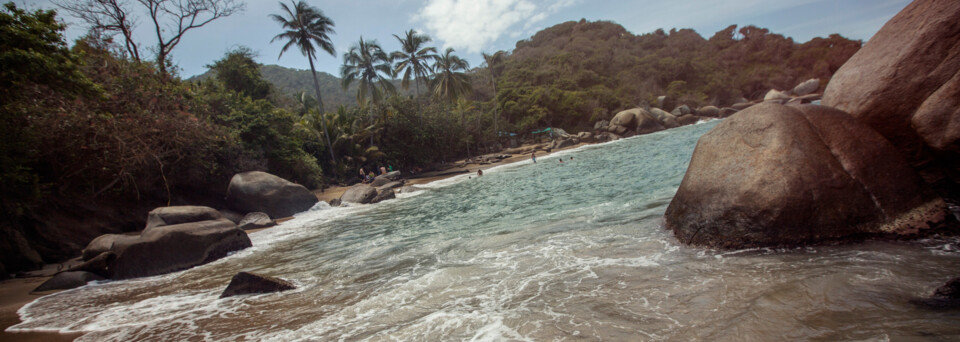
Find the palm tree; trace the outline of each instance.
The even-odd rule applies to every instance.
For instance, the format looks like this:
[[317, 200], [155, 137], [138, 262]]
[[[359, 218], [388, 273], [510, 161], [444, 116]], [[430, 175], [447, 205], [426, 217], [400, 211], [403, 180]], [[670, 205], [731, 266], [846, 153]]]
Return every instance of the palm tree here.
[[[354, 80], [360, 83], [357, 92], [357, 101], [360, 106], [365, 105], [368, 94], [375, 106], [381, 104], [384, 97], [384, 92], [393, 93], [397, 90], [387, 77], [393, 77], [392, 63], [391, 59], [375, 41], [365, 42], [361, 36], [359, 42], [350, 48], [348, 52], [343, 55], [344, 63], [341, 67], [341, 84], [345, 91]], [[372, 105], [370, 111], [370, 122], [374, 123]], [[373, 136], [370, 136], [370, 145], [373, 146]]]
[[465, 72], [469, 67], [468, 62], [453, 54], [454, 48], [447, 48], [443, 55], [439, 57], [434, 65], [435, 74], [431, 84], [434, 95], [444, 99], [449, 104], [453, 103], [456, 99], [469, 93], [472, 91], [471, 83]]
[[503, 64], [506, 53], [502, 50], [491, 54], [483, 53], [482, 55], [487, 65], [487, 69], [490, 75], [494, 94], [495, 96], [494, 121], [494, 130], [495, 136], [499, 137], [499, 133], [497, 123], [498, 120], [499, 104], [498, 96], [496, 86], [496, 81], [503, 70]]
[[[313, 78], [318, 104], [319, 112], [322, 116], [324, 112], [319, 84], [313, 61], [316, 56], [316, 48], [318, 47], [333, 56], [335, 55], [334, 47], [328, 34], [334, 33], [332, 20], [324, 15], [322, 11], [301, 1], [295, 2], [293, 11], [281, 1], [280, 5], [287, 17], [271, 13], [270, 17], [283, 26], [284, 32], [275, 36], [271, 41], [282, 40], [287, 41], [280, 53], [278, 60], [287, 49], [294, 45], [298, 46], [302, 54], [308, 58]], [[321, 120], [322, 129], [328, 146], [332, 162], [335, 166], [336, 159], [331, 141], [325, 123]]]
[[435, 47], [424, 47], [422, 46], [432, 40], [428, 35], [422, 34], [418, 34], [414, 29], [407, 31], [404, 38], [394, 35], [401, 44], [401, 51], [396, 51], [391, 54], [391, 58], [398, 61], [393, 72], [398, 75], [403, 71], [401, 85], [405, 90], [409, 89], [411, 76], [413, 76], [416, 90], [418, 113], [422, 124], [422, 114], [419, 101], [420, 91], [420, 82], [428, 77], [432, 71], [431, 67], [428, 63], [434, 61], [439, 57]]

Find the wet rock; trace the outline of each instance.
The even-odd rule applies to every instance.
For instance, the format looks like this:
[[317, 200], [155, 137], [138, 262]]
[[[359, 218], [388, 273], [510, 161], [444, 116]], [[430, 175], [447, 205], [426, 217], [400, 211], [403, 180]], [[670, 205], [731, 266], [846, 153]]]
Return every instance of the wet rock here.
[[139, 239], [114, 243], [112, 250], [118, 255], [112, 271], [114, 279], [124, 279], [157, 275], [181, 270], [211, 262], [226, 256], [228, 253], [246, 248], [252, 245], [246, 233], [227, 219], [219, 219], [158, 227], [142, 234]]
[[341, 202], [347, 202], [361, 204], [371, 203], [373, 199], [377, 196], [377, 189], [367, 184], [357, 184], [347, 189], [344, 194], [340, 198]]
[[157, 227], [176, 224], [212, 220], [216, 220], [222, 218], [222, 214], [215, 209], [204, 206], [171, 206], [156, 208], [148, 213], [147, 222], [144, 231]]
[[826, 107], [813, 105], [785, 106], [773, 104], [759, 104], [732, 116], [700, 138], [683, 181], [665, 213], [666, 224], [683, 243], [728, 248], [806, 244], [864, 234], [912, 235], [945, 218], [944, 200], [923, 193], [919, 178], [892, 146], [879, 134], [841, 111]]
[[105, 278], [113, 278], [112, 268], [116, 260], [117, 256], [113, 251], [106, 251], [93, 258], [75, 266], [69, 268], [67, 271], [79, 271], [93, 273]]
[[922, 308], [938, 310], [947, 309], [955, 309], [960, 308], [960, 278], [954, 278], [935, 290], [932, 296], [928, 298], [916, 298], [911, 300], [910, 302]]
[[339, 198], [336, 198], [329, 200], [328, 204], [332, 207], [338, 207], [341, 205], [341, 201]]
[[272, 227], [276, 225], [276, 221], [270, 218], [266, 213], [258, 212], [252, 212], [244, 216], [238, 224], [238, 228], [246, 231], [247, 230], [265, 228]]
[[239, 295], [252, 294], [261, 294], [278, 292], [292, 290], [296, 288], [293, 284], [283, 279], [245, 272], [238, 272], [231, 280], [229, 284], [222, 293], [220, 298], [225, 298]]
[[393, 181], [377, 188], [378, 191], [388, 189], [394, 189], [402, 187], [405, 183], [402, 181]]
[[237, 174], [233, 176], [227, 190], [226, 201], [229, 208], [245, 213], [254, 212], [265, 212], [273, 218], [284, 218], [309, 209], [319, 201], [314, 194], [301, 185], [290, 182], [284, 179], [268, 173], [257, 171], [251, 171]]
[[382, 201], [395, 198], [395, 192], [391, 189], [378, 189], [377, 192], [376, 196], [372, 199], [370, 203], [378, 203]]
[[77, 271], [71, 271], [58, 273], [37, 287], [31, 292], [42, 292], [46, 291], [71, 289], [83, 286], [92, 281], [105, 280], [105, 278], [91, 272]]

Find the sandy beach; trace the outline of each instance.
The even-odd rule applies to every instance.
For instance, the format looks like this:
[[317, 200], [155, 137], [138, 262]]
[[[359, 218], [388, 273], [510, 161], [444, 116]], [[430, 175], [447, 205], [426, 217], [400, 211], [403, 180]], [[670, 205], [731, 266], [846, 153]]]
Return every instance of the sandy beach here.
[[[0, 341], [71, 341], [82, 335], [81, 333], [63, 334], [52, 332], [13, 333], [4, 331], [9, 327], [21, 322], [17, 312], [21, 307], [38, 298], [57, 291], [36, 294], [31, 291], [56, 273], [57, 265], [47, 265], [44, 269], [28, 273], [27, 277], [7, 280], [0, 282]], [[529, 159], [529, 153], [523, 154], [514, 154], [510, 157], [493, 163], [479, 164], [465, 164], [464, 159], [451, 164], [456, 166], [442, 170], [426, 172], [416, 178], [408, 179], [406, 184], [424, 184], [468, 173], [475, 173], [479, 170], [485, 170], [495, 167]], [[313, 190], [314, 194], [322, 201], [328, 202], [333, 199], [340, 198], [349, 187], [339, 186], [332, 186], [321, 190]], [[580, 147], [588, 143], [582, 143], [577, 145], [567, 147], [553, 152]], [[537, 157], [550, 155], [550, 153], [543, 151], [537, 151]], [[540, 144], [523, 145], [521, 148], [531, 148]], [[282, 218], [278, 223], [286, 221]]]

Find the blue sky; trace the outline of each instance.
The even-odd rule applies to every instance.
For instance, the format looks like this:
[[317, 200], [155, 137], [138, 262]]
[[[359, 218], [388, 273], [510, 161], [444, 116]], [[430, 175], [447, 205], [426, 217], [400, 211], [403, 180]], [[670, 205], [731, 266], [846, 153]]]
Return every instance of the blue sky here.
[[[607, 0], [331, 0], [306, 0], [309, 5], [319, 8], [334, 21], [336, 33], [331, 37], [337, 51], [336, 56], [321, 55], [316, 62], [318, 70], [338, 75], [343, 53], [362, 36], [367, 40], [377, 40], [387, 52], [399, 49], [399, 44], [393, 34], [399, 35], [411, 28], [431, 36], [438, 49], [452, 47], [474, 67], [482, 63], [481, 52], [512, 50], [518, 40], [529, 38], [538, 31], [559, 23], [584, 18], [591, 21], [606, 20], [618, 23], [634, 34], [650, 33], [658, 28], [691, 28], [706, 38], [729, 25], [755, 25], [792, 38], [799, 42], [836, 33], [852, 39], [868, 40], [883, 24], [910, 2], [906, 0], [693, 0], [687, 1]], [[309, 69], [308, 61], [295, 50], [290, 50], [277, 60], [282, 43], [270, 43], [271, 38], [280, 32], [280, 26], [268, 18], [269, 14], [281, 12], [278, 0], [247, 0], [244, 12], [211, 23], [204, 27], [187, 33], [172, 54], [182, 76], [187, 77], [207, 71], [205, 65], [211, 64], [236, 46], [248, 46], [259, 54], [258, 62], [300, 69]], [[71, 42], [86, 32], [79, 22], [60, 11], [68, 25], [67, 37]], [[50, 0], [14, 0], [19, 6], [29, 8], [56, 8]], [[146, 22], [141, 23], [138, 33], [142, 45], [156, 44]], [[133, 0], [127, 0], [129, 4], [140, 6]]]

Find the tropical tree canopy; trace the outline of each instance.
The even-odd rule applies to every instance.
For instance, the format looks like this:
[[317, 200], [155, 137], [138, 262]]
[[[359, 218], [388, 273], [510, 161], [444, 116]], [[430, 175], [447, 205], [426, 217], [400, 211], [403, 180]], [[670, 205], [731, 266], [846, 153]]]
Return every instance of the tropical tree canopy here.
[[376, 41], [366, 41], [361, 37], [359, 42], [353, 46], [343, 56], [344, 63], [341, 68], [342, 87], [346, 90], [352, 82], [358, 82], [357, 99], [358, 104], [363, 104], [369, 96], [374, 103], [382, 103], [386, 93], [391, 94], [397, 92], [390, 79], [393, 74], [391, 58], [383, 51]]
[[439, 57], [436, 53], [436, 47], [424, 47], [424, 45], [432, 40], [428, 35], [418, 33], [412, 29], [405, 33], [405, 37], [401, 37], [394, 35], [401, 44], [401, 50], [393, 52], [391, 56], [397, 63], [394, 71], [398, 76], [402, 71], [401, 84], [404, 89], [409, 89], [410, 81], [412, 77], [418, 89], [417, 92], [419, 96], [419, 85], [420, 81], [426, 79], [432, 71], [430, 63], [435, 61]]
[[436, 61], [434, 66], [435, 74], [431, 84], [434, 95], [452, 103], [458, 98], [469, 94], [472, 90], [470, 79], [465, 72], [469, 67], [469, 63], [465, 60], [453, 54], [455, 50], [452, 48], [447, 48], [444, 53]]
[[[329, 34], [334, 33], [333, 28], [334, 24], [332, 20], [324, 15], [322, 11], [314, 7], [309, 6], [302, 0], [295, 3], [293, 12], [289, 7], [282, 3], [279, 4], [288, 17], [273, 14], [269, 16], [281, 25], [286, 31], [274, 37], [271, 42], [278, 40], [287, 40], [278, 57], [278, 60], [288, 48], [294, 45], [298, 46], [303, 54], [307, 56], [311, 70], [318, 105], [319, 113], [323, 113], [323, 102], [313, 60], [316, 54], [316, 48], [318, 47], [329, 53], [332, 57], [335, 53]], [[325, 126], [325, 122], [320, 120], [332, 162], [336, 165], [336, 158], [328, 131]]]

